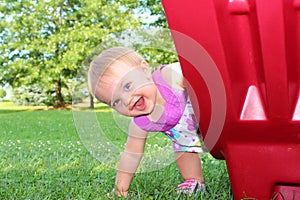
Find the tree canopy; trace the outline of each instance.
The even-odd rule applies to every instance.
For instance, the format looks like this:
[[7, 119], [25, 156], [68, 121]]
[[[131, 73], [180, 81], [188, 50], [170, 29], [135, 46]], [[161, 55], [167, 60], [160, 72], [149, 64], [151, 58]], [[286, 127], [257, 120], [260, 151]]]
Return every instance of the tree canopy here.
[[159, 16], [151, 25], [167, 27], [161, 4], [159, 0], [143, 0], [139, 1], [127, 0], [102, 0], [98, 1], [88, 0], [20, 0], [16, 1], [4, 0], [0, 2], [0, 40], [1, 44], [0, 49], [0, 85], [10, 84], [16, 92], [26, 96], [27, 93], [32, 92], [43, 94], [44, 98], [48, 99], [48, 103], [58, 107], [64, 106], [64, 99], [67, 95], [62, 94], [64, 89], [68, 92], [72, 86], [73, 79], [76, 78], [79, 68], [87, 58], [101, 42], [114, 35], [117, 36], [125, 30], [134, 30], [144, 25], [139, 14], [147, 11], [152, 15]]
[[4, 98], [7, 94], [5, 90], [2, 88], [0, 88], [0, 99]]

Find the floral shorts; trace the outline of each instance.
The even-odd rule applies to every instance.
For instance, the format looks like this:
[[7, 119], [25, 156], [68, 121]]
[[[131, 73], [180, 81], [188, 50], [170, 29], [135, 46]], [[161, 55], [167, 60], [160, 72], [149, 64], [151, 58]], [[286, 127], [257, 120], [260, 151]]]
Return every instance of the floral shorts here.
[[198, 125], [196, 121], [192, 106], [189, 99], [188, 100], [185, 109], [181, 118], [177, 124], [176, 126], [169, 130], [164, 132], [162, 132], [172, 140], [173, 148], [175, 152], [203, 152], [203, 146], [201, 140], [201, 136], [199, 132]]

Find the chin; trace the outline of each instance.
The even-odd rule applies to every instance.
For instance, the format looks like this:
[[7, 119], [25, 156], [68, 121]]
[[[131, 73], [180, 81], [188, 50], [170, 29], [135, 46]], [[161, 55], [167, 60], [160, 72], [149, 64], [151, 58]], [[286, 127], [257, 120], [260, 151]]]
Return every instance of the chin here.
[[126, 115], [130, 117], [135, 117], [139, 116], [148, 115], [150, 114], [150, 112], [144, 111], [138, 111], [134, 112], [128, 114], [130, 115]]

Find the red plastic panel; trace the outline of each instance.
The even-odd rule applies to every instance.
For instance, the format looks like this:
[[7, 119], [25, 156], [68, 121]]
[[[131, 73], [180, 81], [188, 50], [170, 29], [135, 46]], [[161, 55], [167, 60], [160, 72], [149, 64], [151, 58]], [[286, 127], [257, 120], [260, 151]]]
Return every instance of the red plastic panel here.
[[300, 187], [293, 186], [289, 186], [281, 185], [280, 186], [276, 186], [274, 190], [274, 200], [295, 200], [300, 199]]
[[241, 199], [246, 197], [251, 198], [271, 200], [274, 195], [273, 189], [275, 185], [283, 183], [296, 185], [300, 188], [299, 156], [300, 148], [299, 144], [287, 144], [278, 142], [277, 144], [271, 143], [261, 143], [257, 142], [253, 143], [239, 142], [234, 143], [227, 143], [227, 148], [225, 149], [226, 161], [231, 181], [231, 184], [235, 199]]
[[188, 86], [192, 101], [204, 140], [213, 156], [222, 159], [226, 159], [235, 199], [245, 198], [244, 194], [260, 199], [271, 199], [273, 192], [273, 188], [277, 185], [300, 185], [300, 0], [191, 0], [187, 1], [179, 0], [162, 0], [170, 29]]

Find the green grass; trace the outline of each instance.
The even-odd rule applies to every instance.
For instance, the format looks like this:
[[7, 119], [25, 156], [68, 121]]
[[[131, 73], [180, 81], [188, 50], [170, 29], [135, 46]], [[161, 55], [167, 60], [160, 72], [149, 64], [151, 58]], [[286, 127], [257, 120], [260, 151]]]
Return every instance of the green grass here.
[[[0, 104], [0, 193], [1, 199], [118, 199], [114, 196], [109, 195], [113, 189], [116, 170], [103, 161], [101, 157], [92, 155], [76, 130], [72, 110], [45, 110], [45, 107], [18, 107], [6, 102]], [[154, 171], [148, 171], [136, 174], [131, 186], [130, 199], [233, 199], [224, 160], [215, 160], [208, 154], [202, 154], [204, 176], [208, 193], [204, 195], [185, 196], [176, 194], [176, 188], [182, 181], [176, 166], [174, 163]], [[127, 134], [115, 134], [121, 131], [113, 122], [110, 109], [104, 106], [98, 106], [96, 114], [98, 119], [102, 125], [108, 139], [121, 150], [124, 145]], [[169, 143], [157, 133], [147, 141], [147, 147], [146, 151], [151, 152]]]

